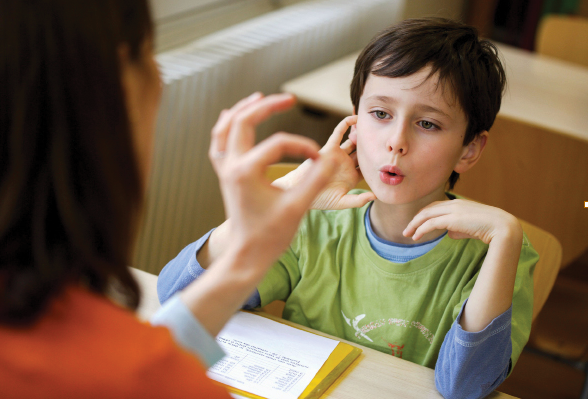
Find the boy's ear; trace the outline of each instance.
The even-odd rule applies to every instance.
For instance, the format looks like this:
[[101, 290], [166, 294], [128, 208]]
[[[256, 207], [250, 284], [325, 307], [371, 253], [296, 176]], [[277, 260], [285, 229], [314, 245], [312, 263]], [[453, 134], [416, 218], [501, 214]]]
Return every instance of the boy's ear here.
[[484, 131], [479, 134], [476, 137], [472, 142], [465, 146], [461, 157], [458, 162], [454, 168], [454, 171], [461, 174], [468, 170], [476, 164], [480, 158], [483, 151], [487, 142], [488, 136], [488, 131]]
[[[348, 136], [349, 138], [353, 143], [353, 144], [357, 145], [357, 133], [356, 126], [355, 124], [350, 127], [350, 131]], [[353, 114], [351, 115], [356, 115], [355, 108], [354, 106], [353, 108]]]

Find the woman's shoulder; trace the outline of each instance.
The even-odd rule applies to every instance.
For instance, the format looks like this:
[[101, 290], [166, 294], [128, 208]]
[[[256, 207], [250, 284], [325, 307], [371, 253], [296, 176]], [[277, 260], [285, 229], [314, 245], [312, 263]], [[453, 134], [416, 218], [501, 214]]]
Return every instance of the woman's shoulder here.
[[[168, 397], [182, 397], [189, 392], [210, 390], [211, 397], [227, 397], [225, 392], [212, 384], [205, 376], [205, 371], [196, 358], [180, 349], [175, 343], [167, 329], [160, 327], [153, 327], [138, 320], [133, 313], [107, 299], [78, 286], [70, 286], [50, 304], [46, 312], [34, 325], [26, 328], [0, 328], [0, 335], [4, 347], [0, 355], [0, 364], [4, 363], [3, 370], [13, 370], [12, 375], [0, 374], [0, 386], [11, 391], [18, 397], [48, 397], [47, 392], [55, 392], [55, 397], [112, 397], [116, 396], [133, 397], [154, 397], [164, 395]], [[30, 375], [35, 375], [36, 382], [31, 384]]]

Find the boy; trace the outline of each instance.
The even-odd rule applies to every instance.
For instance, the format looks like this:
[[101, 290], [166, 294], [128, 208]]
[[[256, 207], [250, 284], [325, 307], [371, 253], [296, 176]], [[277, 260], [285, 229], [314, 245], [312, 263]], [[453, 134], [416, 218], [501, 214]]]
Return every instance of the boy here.
[[[483, 397], [496, 388], [512, 370], [530, 333], [533, 295], [532, 271], [539, 257], [529, 243], [515, 217], [499, 209], [456, 198], [445, 191], [447, 184], [451, 190], [460, 175], [478, 162], [499, 109], [506, 76], [492, 44], [479, 40], [474, 29], [453, 21], [438, 19], [405, 20], [376, 36], [358, 57], [350, 92], [357, 117], [347, 117], [321, 152], [341, 159], [340, 169], [331, 186], [316, 199], [314, 208], [331, 209], [356, 208], [333, 211], [311, 210], [303, 221], [293, 242], [259, 287], [248, 306], [263, 306], [276, 299], [285, 300], [284, 318], [435, 369], [436, 386], [445, 397]], [[222, 253], [223, 243], [230, 239], [230, 220], [185, 249], [161, 273], [157, 288], [162, 301], [185, 285]], [[362, 173], [373, 193], [347, 193]], [[302, 177], [304, 166], [275, 184], [284, 186]], [[351, 125], [350, 140], [339, 148], [338, 143], [347, 125]], [[362, 172], [355, 171], [355, 161]]]

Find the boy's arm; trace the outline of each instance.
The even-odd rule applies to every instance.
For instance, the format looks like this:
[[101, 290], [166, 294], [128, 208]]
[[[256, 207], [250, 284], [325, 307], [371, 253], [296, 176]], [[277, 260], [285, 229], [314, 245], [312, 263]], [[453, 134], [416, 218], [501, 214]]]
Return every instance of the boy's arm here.
[[[414, 235], [415, 240], [434, 228], [448, 229], [451, 239], [476, 238], [488, 244], [488, 251], [473, 286], [454, 323], [444, 340], [435, 369], [435, 379], [438, 390], [447, 398], [482, 398], [502, 383], [516, 362], [529, 333], [530, 325], [530, 312], [525, 312], [532, 307], [532, 269], [538, 258], [537, 254], [523, 237], [522, 229], [516, 218], [500, 209], [465, 200], [454, 200], [440, 203], [434, 203], [423, 209], [411, 222], [405, 231], [406, 236]], [[517, 271], [520, 279], [515, 289]], [[517, 299], [513, 301], [513, 292]]]
[[516, 274], [523, 236], [522, 227], [515, 217], [501, 209], [465, 200], [458, 199], [450, 201], [435, 202], [422, 209], [408, 225], [403, 234], [418, 240], [425, 234], [436, 229], [446, 229], [450, 238], [456, 239], [467, 238], [476, 238], [489, 245], [488, 251], [473, 289], [463, 312], [460, 324], [465, 331], [474, 332], [481, 331], [494, 319], [511, 307]]
[[196, 259], [196, 254], [208, 239], [212, 231], [210, 231], [198, 240], [185, 247], [176, 257], [169, 261], [159, 274], [157, 281], [157, 292], [159, 301], [162, 305], [177, 292], [182, 290], [201, 275], [205, 271], [201, 268]]
[[479, 331], [483, 329], [496, 317], [511, 307], [518, 261], [521, 249], [522, 237], [522, 226], [513, 216], [511, 222], [504, 225], [502, 230], [489, 244], [489, 249], [477, 280], [464, 310], [460, 324], [465, 331]]
[[213, 230], [209, 237], [197, 251], [196, 256], [198, 264], [204, 269], [207, 269], [215, 260], [219, 258], [230, 243], [229, 233], [230, 229], [230, 220], [227, 220]]

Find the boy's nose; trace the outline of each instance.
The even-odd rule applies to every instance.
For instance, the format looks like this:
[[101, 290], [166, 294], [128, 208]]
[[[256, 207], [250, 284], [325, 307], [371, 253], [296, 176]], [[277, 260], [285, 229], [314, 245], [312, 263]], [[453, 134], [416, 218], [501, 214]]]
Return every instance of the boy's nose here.
[[[396, 153], [397, 151], [400, 155], [404, 155], [406, 150], [405, 149], [405, 148], [401, 146], [399, 148], [397, 145], [396, 149], [397, 147]], [[394, 152], [394, 148], [392, 146], [388, 146], [388, 151], [393, 152]]]
[[404, 124], [406, 123], [399, 123], [396, 130], [392, 132], [387, 141], [386, 145], [389, 152], [396, 153], [400, 155], [406, 155], [408, 148], [407, 134], [409, 127]]

